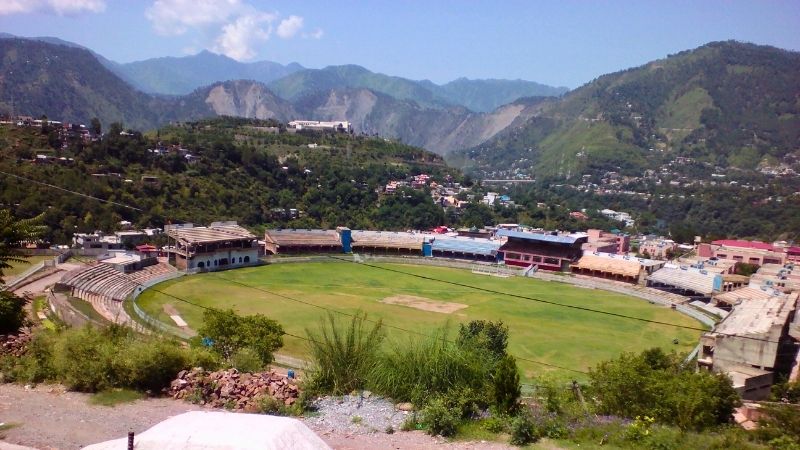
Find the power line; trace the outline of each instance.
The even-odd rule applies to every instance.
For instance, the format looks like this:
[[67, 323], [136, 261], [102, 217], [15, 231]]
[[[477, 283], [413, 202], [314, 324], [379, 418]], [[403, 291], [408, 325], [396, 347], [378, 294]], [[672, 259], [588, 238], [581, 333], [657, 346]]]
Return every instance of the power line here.
[[[213, 276], [222, 280], [248, 288], [260, 291], [280, 298], [310, 306], [334, 313], [349, 317], [361, 317], [362, 320], [377, 324], [379, 323], [388, 328], [433, 339], [442, 339], [446, 342], [451, 343], [455, 343], [454, 341], [441, 338], [436, 336], [390, 324], [343, 311], [319, 305], [268, 290], [215, 274]], [[588, 374], [588, 372], [531, 359], [514, 356], [519, 360], [563, 370], [584, 374]]]
[[[616, 317], [630, 320], [634, 320], [664, 326], [679, 328], [707, 333], [709, 330], [703, 328], [666, 322], [638, 317], [580, 306], [565, 304], [539, 298], [504, 292], [495, 290], [427, 276], [404, 271], [339, 257], [329, 255], [328, 257], [335, 260], [357, 264], [377, 269], [405, 275], [431, 281], [433, 281], [492, 294], [533, 301], [550, 305]], [[713, 331], [711, 333], [732, 337], [736, 337], [758, 341], [778, 344], [781, 342], [768, 339], [742, 335]]]
[[0, 171], [1, 174], [21, 180], [66, 192], [86, 198], [91, 199], [140, 212], [145, 212], [145, 210], [140, 208], [135, 207], [121, 203], [100, 198], [69, 189], [63, 188], [59, 186], [32, 179], [3, 171]]

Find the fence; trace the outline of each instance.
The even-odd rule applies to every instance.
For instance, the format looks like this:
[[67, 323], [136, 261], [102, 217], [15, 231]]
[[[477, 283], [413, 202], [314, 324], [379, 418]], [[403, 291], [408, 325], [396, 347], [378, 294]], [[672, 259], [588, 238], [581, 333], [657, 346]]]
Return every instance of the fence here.
[[177, 337], [183, 339], [188, 339], [195, 336], [195, 334], [186, 330], [167, 324], [148, 314], [136, 303], [138, 296], [148, 288], [162, 282], [181, 277], [186, 274], [182, 272], [175, 272], [154, 278], [143, 283], [134, 290], [129, 299], [133, 311], [139, 320], [146, 326], [152, 329], [160, 331]]
[[[32, 281], [27, 279], [47, 267], [52, 268], [62, 263], [72, 256], [72, 252], [68, 250], [65, 252], [56, 254], [53, 259], [45, 260], [33, 265], [23, 272], [15, 277], [5, 285], [5, 289], [10, 290], [14, 290]], [[29, 256], [31, 254], [26, 252]]]

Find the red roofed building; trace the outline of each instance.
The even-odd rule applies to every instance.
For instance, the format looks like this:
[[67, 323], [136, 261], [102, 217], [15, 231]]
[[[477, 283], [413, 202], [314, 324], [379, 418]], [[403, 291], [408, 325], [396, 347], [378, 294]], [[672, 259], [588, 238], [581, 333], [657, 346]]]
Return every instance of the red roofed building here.
[[715, 257], [719, 259], [726, 259], [738, 262], [758, 265], [769, 264], [784, 264], [787, 260], [788, 254], [785, 248], [776, 247], [772, 244], [759, 241], [733, 240], [716, 240], [709, 243], [703, 243], [698, 246], [698, 255], [705, 258]]
[[800, 263], [800, 247], [790, 247], [786, 249], [787, 256], [787, 260], [790, 261], [797, 263]]

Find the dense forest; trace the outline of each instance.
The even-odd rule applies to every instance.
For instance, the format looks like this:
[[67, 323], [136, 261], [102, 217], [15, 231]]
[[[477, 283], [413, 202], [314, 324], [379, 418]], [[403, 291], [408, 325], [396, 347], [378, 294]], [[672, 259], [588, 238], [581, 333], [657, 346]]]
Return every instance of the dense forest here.
[[[459, 171], [446, 167], [440, 156], [389, 140], [337, 134], [289, 134], [276, 122], [223, 118], [200, 122], [172, 125], [148, 134], [124, 130], [120, 124], [113, 123], [102, 139], [88, 143], [74, 136], [63, 149], [52, 129], [0, 127], [1, 171], [68, 189], [75, 194], [4, 175], [0, 180], [0, 203], [19, 217], [32, 217], [44, 212], [52, 242], [66, 243], [73, 232], [117, 229], [119, 221], [126, 220], [140, 227], [162, 226], [166, 223], [191, 222], [202, 224], [217, 220], [237, 220], [250, 228], [277, 227], [333, 227], [341, 225], [357, 228], [394, 229], [427, 228], [443, 224], [445, 215], [426, 190], [402, 190], [388, 199], [378, 193], [389, 180], [403, 180], [412, 175], [426, 173], [439, 182], [462, 180]], [[108, 201], [90, 200], [76, 192]], [[36, 155], [49, 156], [46, 162]]]

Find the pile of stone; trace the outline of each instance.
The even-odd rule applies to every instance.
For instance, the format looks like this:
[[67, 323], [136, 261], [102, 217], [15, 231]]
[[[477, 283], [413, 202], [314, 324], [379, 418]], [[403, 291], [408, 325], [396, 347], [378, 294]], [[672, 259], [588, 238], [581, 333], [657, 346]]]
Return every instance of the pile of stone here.
[[0, 355], [9, 355], [19, 357], [25, 354], [29, 343], [32, 339], [32, 333], [30, 328], [25, 327], [20, 329], [16, 334], [0, 335]]
[[231, 369], [209, 372], [199, 368], [195, 368], [189, 371], [185, 370], [178, 373], [177, 378], [171, 382], [167, 393], [175, 399], [184, 399], [195, 403], [234, 410], [238, 410], [250, 412], [259, 412], [265, 397], [271, 397], [285, 406], [293, 405], [297, 400], [300, 393], [296, 380], [274, 372], [250, 373], [241, 373], [235, 369]]

